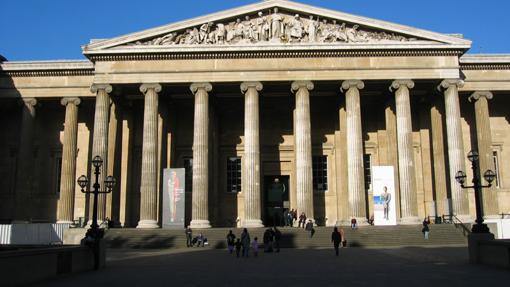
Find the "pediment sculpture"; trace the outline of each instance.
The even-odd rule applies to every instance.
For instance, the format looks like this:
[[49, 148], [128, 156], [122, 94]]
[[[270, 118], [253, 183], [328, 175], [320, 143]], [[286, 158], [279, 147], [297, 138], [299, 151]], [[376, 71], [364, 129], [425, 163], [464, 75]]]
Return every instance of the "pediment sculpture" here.
[[337, 23], [337, 20], [323, 19], [315, 15], [310, 15], [306, 18], [298, 14], [280, 13], [277, 7], [266, 13], [260, 12], [253, 18], [247, 15], [234, 21], [219, 23], [208, 22], [195, 27], [188, 28], [184, 31], [172, 32], [165, 35], [148, 40], [138, 41], [127, 45], [153, 45], [157, 46], [178, 45], [223, 45], [273, 43], [277, 44], [292, 43], [385, 43], [416, 41], [418, 38], [412, 38], [397, 34], [380, 31], [373, 31], [362, 29], [357, 24]]

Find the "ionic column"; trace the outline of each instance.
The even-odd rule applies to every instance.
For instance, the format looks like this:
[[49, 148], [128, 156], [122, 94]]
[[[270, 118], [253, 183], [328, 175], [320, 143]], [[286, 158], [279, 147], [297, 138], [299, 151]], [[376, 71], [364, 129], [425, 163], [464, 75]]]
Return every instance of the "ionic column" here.
[[34, 98], [22, 98], [22, 104], [23, 106], [21, 122], [20, 137], [17, 170], [16, 176], [15, 209], [14, 221], [19, 222], [28, 222], [31, 218], [31, 191], [34, 179], [33, 170], [33, 147], [34, 149], [33, 143], [35, 124], [35, 120], [36, 112], [35, 107], [38, 101]]
[[192, 182], [193, 186], [192, 195], [192, 213], [191, 228], [211, 228], [208, 215], [208, 169], [209, 165], [208, 160], [208, 145], [209, 141], [208, 120], [208, 94], [212, 89], [211, 83], [194, 83], [189, 87], [195, 96], [194, 119], [193, 159], [193, 175]]
[[142, 159], [141, 180], [140, 193], [141, 197], [140, 202], [140, 219], [136, 228], [158, 228], [158, 219], [157, 215], [158, 209], [158, 94], [162, 89], [161, 85], [157, 84], [141, 84], [140, 91], [145, 95], [144, 108], [143, 138], [142, 151]]
[[66, 107], [64, 129], [61, 176], [60, 189], [60, 197], [58, 203], [58, 213], [57, 223], [73, 223], [74, 215], [74, 197], [76, 178], [77, 137], [78, 121], [78, 106], [82, 101], [78, 98], [62, 98], [61, 104]]
[[[112, 86], [105, 84], [95, 84], [91, 86], [91, 91], [96, 94], [96, 98], [94, 120], [93, 145], [92, 146], [92, 158], [98, 155], [103, 159], [102, 169], [99, 178], [99, 183], [101, 184], [101, 188], [105, 188], [104, 183], [104, 179], [106, 178], [108, 153], [108, 139], [109, 121], [110, 99], [109, 93], [112, 91]], [[106, 195], [101, 193], [98, 197], [98, 213], [97, 217], [99, 224], [105, 219], [106, 209]], [[91, 203], [89, 218], [92, 218], [92, 211], [93, 207]], [[94, 167], [91, 167], [91, 174], [94, 174]]]
[[296, 81], [291, 84], [291, 89], [296, 95], [295, 121], [296, 165], [296, 180], [297, 202], [297, 209], [299, 213], [305, 212], [307, 218], [314, 221], [313, 202], [312, 152], [311, 137], [310, 103], [309, 96], [309, 90], [314, 89], [314, 84], [309, 81]]
[[[482, 179], [483, 177], [483, 173], [489, 169], [496, 171], [493, 163], [491, 130], [488, 104], [488, 100], [493, 99], [493, 93], [486, 91], [480, 91], [472, 94], [469, 99], [470, 101], [474, 102], [475, 110], [477, 142], [479, 157], [479, 166]], [[493, 217], [498, 216], [499, 209], [498, 204], [498, 195], [494, 184], [492, 187], [483, 189], [482, 196], [484, 217]]]
[[347, 147], [348, 181], [348, 194], [349, 212], [351, 217], [355, 217], [360, 224], [366, 221], [366, 202], [364, 176], [363, 159], [362, 127], [361, 122], [360, 95], [359, 90], [364, 89], [364, 82], [350, 80], [342, 82], [341, 92], [345, 91], [346, 97], [347, 129]]
[[264, 227], [261, 220], [260, 173], [260, 154], [259, 131], [259, 96], [258, 92], [262, 90], [263, 86], [260, 82], [243, 82], [241, 85], [241, 90], [245, 95], [245, 115], [244, 144], [243, 172], [245, 181], [244, 188], [244, 203], [245, 217], [242, 226], [251, 228]]
[[469, 211], [469, 205], [467, 193], [461, 187], [454, 178], [456, 171], [465, 170], [465, 156], [464, 152], [459, 102], [458, 93], [458, 88], [463, 86], [464, 82], [461, 80], [455, 79], [443, 80], [438, 88], [439, 90], [444, 89], [445, 108], [447, 135], [450, 182], [452, 201], [452, 210], [453, 214], [457, 215], [461, 220], [466, 222], [470, 220]]
[[414, 82], [410, 80], [394, 80], [390, 87], [390, 91], [395, 91], [396, 114], [397, 130], [397, 136], [399, 175], [400, 197], [401, 216], [400, 223], [405, 224], [414, 224], [419, 223], [417, 205], [417, 197], [413, 148], [411, 111], [409, 90], [414, 87]]

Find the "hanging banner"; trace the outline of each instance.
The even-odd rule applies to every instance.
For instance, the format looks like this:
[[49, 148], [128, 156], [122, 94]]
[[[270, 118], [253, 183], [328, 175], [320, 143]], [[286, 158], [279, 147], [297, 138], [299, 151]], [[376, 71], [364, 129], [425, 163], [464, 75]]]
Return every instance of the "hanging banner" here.
[[396, 225], [396, 203], [394, 174], [394, 170], [393, 166], [372, 166], [372, 175], [374, 211], [374, 225]]
[[163, 174], [163, 213], [162, 220], [163, 228], [171, 228], [180, 229], [184, 228], [185, 206], [185, 168], [171, 168], [169, 169], [164, 169]]

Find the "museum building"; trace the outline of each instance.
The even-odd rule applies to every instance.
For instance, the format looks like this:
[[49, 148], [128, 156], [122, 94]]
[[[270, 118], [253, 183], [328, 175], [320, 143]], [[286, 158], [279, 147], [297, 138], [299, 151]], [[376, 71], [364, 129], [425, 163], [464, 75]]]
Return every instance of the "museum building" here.
[[469, 222], [476, 216], [473, 190], [463, 189], [455, 180], [456, 171], [465, 171], [471, 179], [471, 165], [465, 157], [470, 150], [479, 150], [481, 170], [493, 169], [497, 177], [492, 187], [483, 190], [483, 210], [487, 219], [510, 211], [510, 169], [505, 169], [510, 163], [510, 55], [474, 55], [468, 53], [472, 42], [459, 35], [442, 34], [284, 0], [269, 0], [110, 39], [94, 40], [81, 48], [87, 60], [25, 61], [1, 61], [0, 69], [0, 222], [53, 222], [68, 223], [91, 218], [92, 199], [81, 192], [76, 180], [81, 174], [92, 176], [91, 159], [98, 154], [104, 161], [102, 177], [111, 174], [118, 180], [113, 192], [99, 198], [99, 220], [108, 219], [123, 227], [158, 228], [162, 223], [163, 171], [168, 168], [185, 168], [185, 223], [197, 228], [232, 226], [257, 227], [274, 224], [278, 214], [293, 208], [321, 225], [347, 224], [353, 218], [364, 224], [374, 211], [373, 167], [391, 166], [398, 224], [417, 224], [426, 216], [455, 215], [458, 221]]

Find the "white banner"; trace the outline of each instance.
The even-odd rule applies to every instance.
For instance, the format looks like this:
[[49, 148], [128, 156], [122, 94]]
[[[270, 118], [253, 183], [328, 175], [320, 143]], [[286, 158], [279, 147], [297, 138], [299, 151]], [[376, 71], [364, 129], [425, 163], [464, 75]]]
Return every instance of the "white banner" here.
[[372, 166], [372, 180], [374, 209], [374, 225], [396, 225], [396, 205], [394, 173], [394, 169], [393, 166]]

